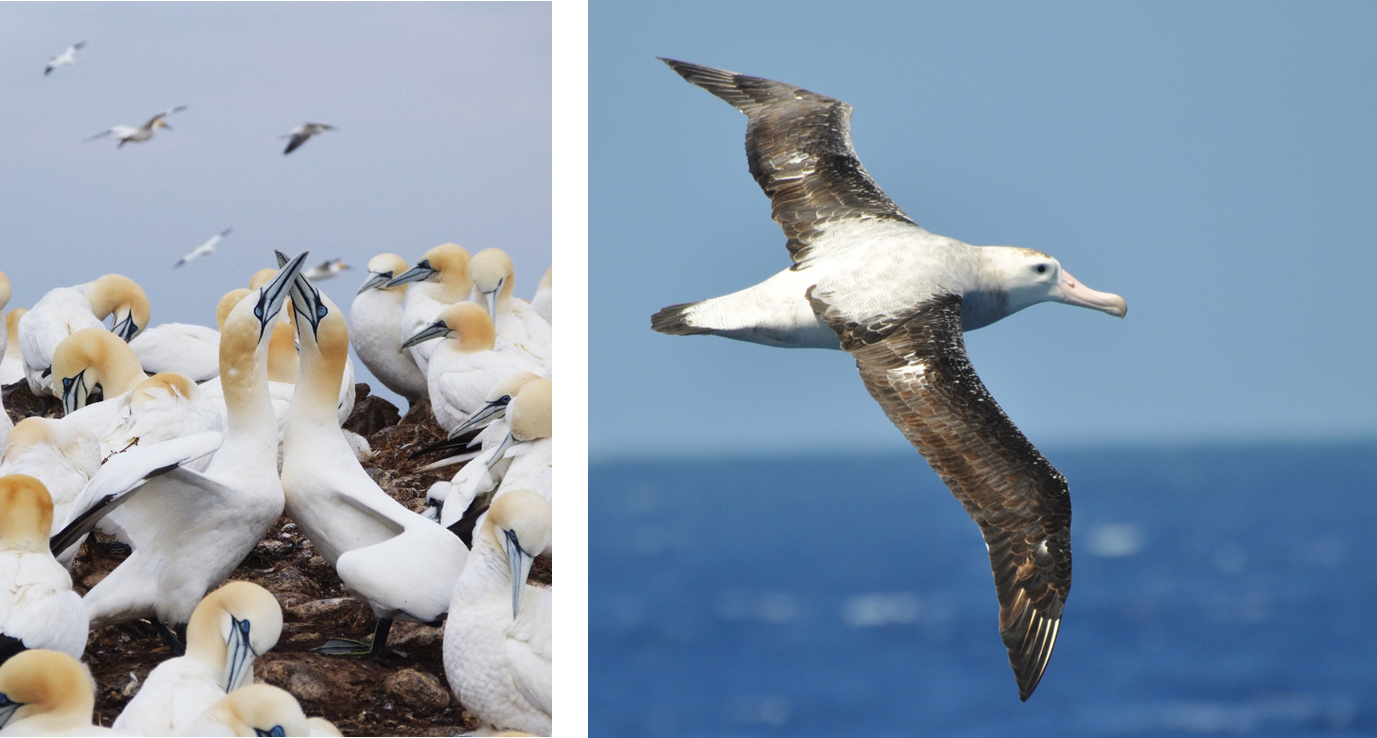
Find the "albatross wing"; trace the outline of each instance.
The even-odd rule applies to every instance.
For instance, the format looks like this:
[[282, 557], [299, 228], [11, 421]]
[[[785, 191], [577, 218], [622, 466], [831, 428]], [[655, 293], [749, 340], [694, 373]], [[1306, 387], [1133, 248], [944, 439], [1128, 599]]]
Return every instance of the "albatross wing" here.
[[979, 526], [987, 544], [1000, 608], [999, 626], [1019, 687], [1021, 699], [1026, 701], [1038, 684], [1053, 650], [1071, 580], [1070, 520], [1071, 506], [1067, 482], [1014, 425], [986, 389], [969, 362], [963, 343], [960, 296], [937, 296], [906, 315], [884, 316], [863, 324], [849, 320], [816, 296], [810, 296], [815, 311], [836, 330], [844, 349], [853, 355], [866, 387], [892, 421], [925, 458]]

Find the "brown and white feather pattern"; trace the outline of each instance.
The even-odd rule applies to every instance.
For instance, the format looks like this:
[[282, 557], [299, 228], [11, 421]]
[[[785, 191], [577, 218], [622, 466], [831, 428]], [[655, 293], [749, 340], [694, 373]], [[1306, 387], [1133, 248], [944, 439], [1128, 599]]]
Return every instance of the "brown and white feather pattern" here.
[[1000, 629], [1024, 701], [1036, 689], [1054, 646], [1071, 580], [1070, 522], [1071, 508], [1066, 479], [1036, 450], [996, 403], [970, 365], [963, 343], [960, 295], [937, 296], [906, 314], [879, 318], [864, 325], [844, 319], [822, 301], [810, 295], [815, 311], [835, 329], [845, 349], [854, 356], [866, 387], [893, 422], [926, 459], [979, 526], [987, 543], [1000, 606]]
[[831, 226], [841, 221], [888, 220], [917, 225], [879, 188], [855, 155], [850, 136], [850, 104], [779, 82], [668, 59], [661, 59], [688, 81], [728, 102], [748, 117], [746, 144], [750, 172], [772, 201], [772, 218], [783, 227], [792, 259], [801, 263], [809, 250]]

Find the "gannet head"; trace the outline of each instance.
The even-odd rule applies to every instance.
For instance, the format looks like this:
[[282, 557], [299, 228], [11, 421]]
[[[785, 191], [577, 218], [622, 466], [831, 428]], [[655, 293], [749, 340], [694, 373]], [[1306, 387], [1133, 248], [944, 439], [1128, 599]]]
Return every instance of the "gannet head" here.
[[386, 285], [394, 277], [406, 272], [408, 268], [406, 261], [400, 256], [390, 253], [381, 253], [370, 259], [367, 266], [369, 275], [356, 294], [361, 294], [370, 289], [377, 289], [387, 291], [395, 289], [399, 292], [404, 292], [406, 288], [405, 283], [394, 288]]
[[[246, 288], [237, 288], [226, 293], [221, 299], [217, 305], [216, 314], [217, 330], [223, 331], [225, 322], [229, 315], [236, 305], [253, 290]], [[267, 270], [272, 272], [272, 276], [276, 274], [276, 270]]]
[[523, 442], [550, 437], [552, 433], [552, 380], [548, 378], [538, 378], [524, 384], [512, 400], [507, 412], [513, 438], [517, 441]]
[[13, 656], [0, 666], [0, 727], [16, 721], [41, 715], [58, 720], [60, 724], [50, 724], [44, 727], [59, 730], [90, 726], [94, 703], [93, 683], [89, 674], [81, 664], [66, 653], [37, 649], [23, 651]]
[[403, 343], [403, 349], [432, 339], [457, 335], [460, 352], [467, 353], [492, 349], [495, 343], [496, 334], [493, 322], [484, 308], [472, 302], [460, 302], [448, 306], [441, 311], [439, 318], [436, 322], [418, 332]]
[[456, 294], [455, 299], [466, 299], [473, 286], [468, 271], [470, 256], [466, 250], [454, 243], [447, 243], [436, 247], [427, 252], [415, 266], [386, 283], [387, 288], [410, 282], [440, 282], [450, 291]]
[[93, 314], [100, 320], [113, 316], [111, 331], [127, 342], [147, 326], [150, 318], [150, 306], [145, 291], [136, 283], [127, 277], [117, 274], [107, 274], [90, 283], [84, 292], [92, 307]]
[[123, 394], [131, 390], [146, 377], [136, 356], [128, 344], [111, 332], [98, 328], [85, 328], [72, 333], [59, 343], [52, 357], [52, 377], [54, 388], [61, 387], [61, 396], [65, 413], [70, 413], [86, 405]]
[[232, 691], [207, 710], [207, 714], [232, 730], [235, 736], [311, 736], [311, 726], [296, 698], [283, 689], [267, 684], [250, 684]]
[[131, 393], [129, 401], [130, 408], [136, 411], [148, 402], [168, 396], [180, 396], [193, 402], [199, 399], [200, 391], [195, 382], [186, 375], [175, 372], [163, 372], [154, 375], [135, 386]]
[[1001, 289], [1004, 302], [1001, 318], [1040, 302], [1056, 301], [1100, 311], [1121, 318], [1126, 314], [1126, 301], [1118, 295], [1096, 291], [1084, 286], [1063, 269], [1057, 260], [1040, 251], [1015, 247], [986, 247], [986, 252], [994, 269], [996, 282]]
[[42, 552], [48, 551], [53, 515], [52, 501], [46, 486], [36, 478], [21, 474], [13, 474], [0, 477], [0, 548], [7, 551]]
[[514, 286], [513, 264], [509, 255], [500, 249], [488, 248], [474, 255], [469, 265], [469, 275], [476, 290], [483, 294], [492, 319], [496, 321], [496, 306], [499, 301], [510, 297]]
[[187, 626], [187, 656], [197, 658], [215, 666], [223, 666], [222, 688], [229, 693], [244, 683], [251, 683], [252, 666], [255, 659], [275, 646], [280, 636], [283, 625], [282, 611], [276, 599], [264, 588], [248, 582], [233, 581], [206, 595], [194, 610]]
[[484, 526], [485, 532], [501, 551], [506, 552], [513, 584], [513, 619], [519, 614], [522, 591], [535, 557], [550, 546], [552, 531], [551, 504], [538, 494], [527, 490], [515, 490], [498, 495], [489, 511]]
[[308, 252], [304, 252], [293, 259], [277, 274], [255, 292], [251, 292], [231, 310], [222, 327], [219, 350], [221, 382], [229, 394], [232, 383], [231, 379], [251, 371], [262, 351], [264, 360], [277, 318], [289, 294], [292, 281], [299, 272]]
[[528, 382], [539, 378], [537, 374], [522, 371], [510, 374], [493, 387], [485, 399], [485, 405], [474, 413], [462, 424], [448, 435], [451, 440], [472, 429], [484, 427], [492, 422], [505, 416], [510, 402], [517, 392]]
[[273, 279], [278, 273], [278, 269], [268, 268], [263, 268], [254, 273], [249, 280], [249, 289], [254, 290], [258, 289]]

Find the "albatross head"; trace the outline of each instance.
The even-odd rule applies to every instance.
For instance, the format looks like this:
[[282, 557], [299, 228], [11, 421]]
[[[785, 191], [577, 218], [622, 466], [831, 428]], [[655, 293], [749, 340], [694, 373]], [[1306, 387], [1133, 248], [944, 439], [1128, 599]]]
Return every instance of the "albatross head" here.
[[991, 313], [986, 320], [978, 320], [976, 325], [967, 324], [967, 330], [986, 325], [1039, 302], [1055, 301], [1096, 310], [1121, 318], [1126, 314], [1126, 302], [1120, 295], [1096, 291], [1085, 286], [1065, 271], [1056, 259], [1044, 253], [1032, 249], [1012, 247], [988, 247], [983, 250], [987, 256], [996, 286], [993, 300], [988, 290], [975, 300], [985, 310]]

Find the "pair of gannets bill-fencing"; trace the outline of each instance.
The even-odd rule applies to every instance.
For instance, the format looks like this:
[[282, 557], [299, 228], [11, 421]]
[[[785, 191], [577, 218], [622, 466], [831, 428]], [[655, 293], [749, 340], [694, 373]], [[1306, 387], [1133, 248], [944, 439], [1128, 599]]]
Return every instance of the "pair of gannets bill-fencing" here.
[[793, 265], [757, 285], [726, 296], [663, 308], [651, 318], [654, 331], [678, 335], [709, 334], [780, 347], [841, 349], [854, 356], [863, 382], [889, 418], [932, 466], [981, 529], [988, 548], [1000, 607], [999, 627], [1022, 699], [1026, 701], [1041, 680], [1055, 644], [1071, 580], [1070, 499], [1066, 479], [1038, 452], [989, 395], [967, 359], [962, 335], [1040, 302], [1057, 301], [1124, 317], [1127, 305], [1120, 296], [1087, 289], [1049, 255], [1027, 248], [970, 245], [931, 233], [914, 223], [875, 183], [856, 156], [849, 136], [851, 105], [792, 85], [669, 59], [661, 59], [685, 79], [724, 100], [748, 116], [746, 147], [750, 172], [772, 202], [772, 218], [782, 226]]

